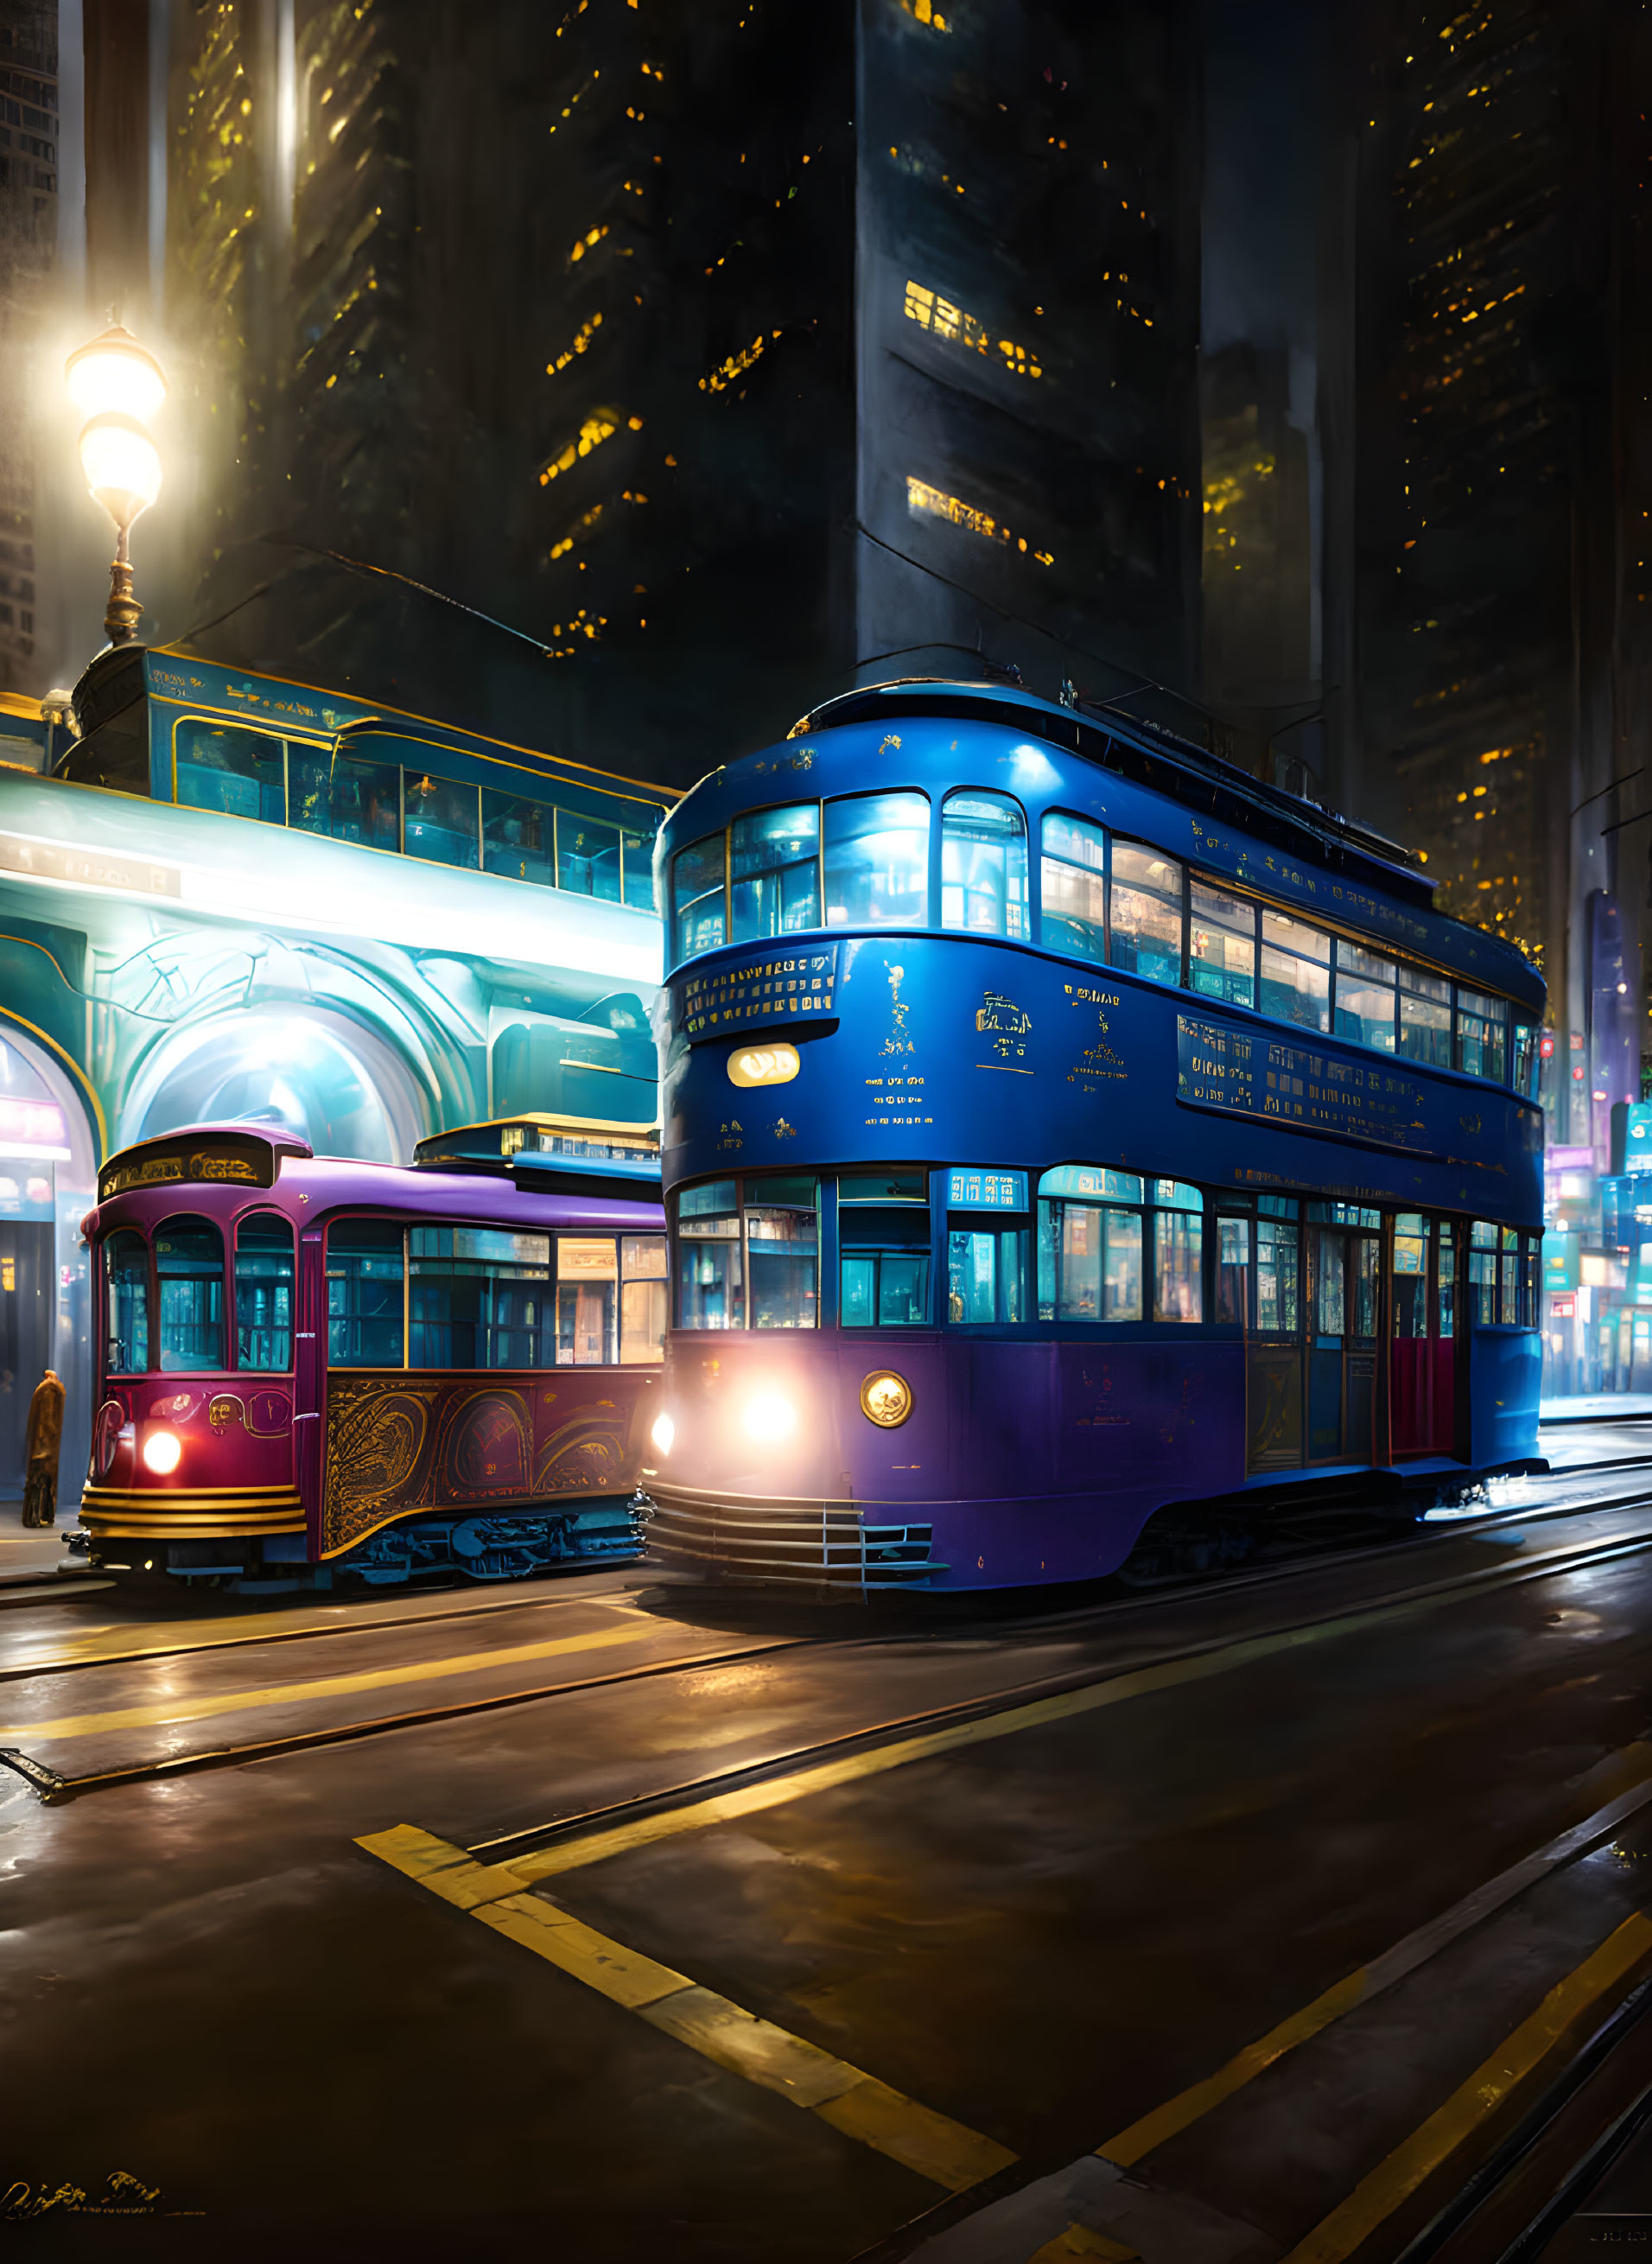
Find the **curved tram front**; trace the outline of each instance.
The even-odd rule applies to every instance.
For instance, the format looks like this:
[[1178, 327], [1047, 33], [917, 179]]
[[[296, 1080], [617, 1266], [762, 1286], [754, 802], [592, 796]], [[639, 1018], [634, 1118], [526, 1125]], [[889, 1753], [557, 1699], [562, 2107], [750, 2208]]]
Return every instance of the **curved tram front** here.
[[656, 1411], [666, 1303], [665, 1248], [652, 1140], [628, 1128], [533, 1119], [425, 1142], [418, 1169], [318, 1158], [294, 1136], [248, 1125], [207, 1126], [141, 1143], [103, 1166], [98, 1208], [84, 1222], [98, 1274], [100, 1393], [81, 1518], [99, 1569], [257, 1586], [330, 1586], [339, 1573], [381, 1585], [424, 1577], [512, 1578], [569, 1562], [624, 1559], [639, 1551], [644, 1502], [634, 1501], [647, 1431]]
[[1166, 1510], [1241, 1548], [1262, 1503], [1349, 1494], [1424, 1505], [1535, 1455], [1541, 1125], [1532, 1097], [1545, 989], [1511, 947], [1434, 911], [1430, 887], [1389, 845], [1178, 743], [986, 686], [911, 684], [848, 694], [772, 749], [719, 769], [676, 807], [661, 838], [673, 970], [662, 1114], [675, 1309], [647, 1484], [658, 1506], [649, 1552], [699, 1573], [875, 1586], [987, 1586], [1100, 1576], [1120, 1565], [1149, 1518]]

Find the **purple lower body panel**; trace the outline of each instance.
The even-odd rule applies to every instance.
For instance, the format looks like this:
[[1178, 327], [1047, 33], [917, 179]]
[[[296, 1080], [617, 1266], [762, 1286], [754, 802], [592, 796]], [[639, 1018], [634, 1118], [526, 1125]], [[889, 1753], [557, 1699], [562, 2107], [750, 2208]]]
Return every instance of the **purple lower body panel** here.
[[1156, 1508], [1238, 1488], [1245, 1479], [1245, 1378], [1241, 1345], [1162, 1335], [1098, 1345], [932, 1333], [679, 1332], [668, 1339], [662, 1400], [669, 1446], [647, 1455], [642, 1482], [659, 1508], [648, 1542], [651, 1558], [706, 1577], [793, 1580], [847, 1587], [982, 1588], [1093, 1578], [1115, 1571]]

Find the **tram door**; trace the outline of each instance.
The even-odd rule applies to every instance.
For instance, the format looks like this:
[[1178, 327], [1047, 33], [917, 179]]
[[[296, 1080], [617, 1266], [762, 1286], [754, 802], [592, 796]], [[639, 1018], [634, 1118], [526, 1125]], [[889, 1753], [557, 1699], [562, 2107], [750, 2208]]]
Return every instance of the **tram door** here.
[[1254, 1218], [1222, 1218], [1219, 1223], [1218, 1319], [1243, 1321], [1246, 1326], [1247, 1465], [1251, 1475], [1301, 1468], [1303, 1458], [1304, 1342], [1301, 1268], [1301, 1235], [1295, 1199], [1261, 1198]]
[[1356, 1227], [1314, 1223], [1308, 1229], [1309, 1244], [1308, 1390], [1308, 1462], [1367, 1462], [1372, 1458], [1380, 1253], [1379, 1215], [1343, 1206], [1317, 1206], [1359, 1222]]
[[1392, 1448], [1395, 1456], [1454, 1453], [1456, 1426], [1454, 1338], [1455, 1242], [1451, 1223], [1401, 1212], [1395, 1220], [1392, 1292], [1391, 1401]]

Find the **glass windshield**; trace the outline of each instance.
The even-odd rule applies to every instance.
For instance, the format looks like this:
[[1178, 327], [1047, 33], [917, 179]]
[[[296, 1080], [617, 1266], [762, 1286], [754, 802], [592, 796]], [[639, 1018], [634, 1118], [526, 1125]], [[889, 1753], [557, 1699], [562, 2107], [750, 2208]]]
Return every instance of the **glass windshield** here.
[[732, 912], [731, 940], [738, 943], [820, 927], [819, 866], [820, 811], [816, 802], [755, 812], [735, 821], [730, 831], [729, 861]]
[[221, 1231], [211, 1219], [186, 1214], [166, 1221], [156, 1232], [155, 1247], [159, 1312], [160, 1368], [164, 1372], [205, 1372], [224, 1367], [223, 1327], [224, 1250]]
[[109, 1236], [103, 1247], [107, 1305], [105, 1323], [107, 1372], [112, 1375], [142, 1374], [149, 1368], [149, 1252], [143, 1237], [133, 1230], [121, 1230]]
[[929, 804], [926, 796], [911, 791], [839, 798], [824, 806], [822, 838], [825, 916], [827, 925], [927, 925], [928, 914]]
[[721, 946], [725, 940], [725, 835], [721, 831], [704, 838], [678, 853], [672, 865], [672, 905], [675, 925], [676, 954], [679, 961]]
[[1025, 820], [1018, 804], [1006, 795], [970, 790], [950, 795], [942, 808], [942, 922], [943, 927], [1025, 941], [1028, 934], [1028, 893]]
[[294, 1243], [292, 1224], [279, 1213], [263, 1211], [243, 1219], [236, 1230], [235, 1284], [235, 1291], [236, 1363], [243, 1370], [286, 1371], [293, 1363], [293, 1296], [294, 1276]]

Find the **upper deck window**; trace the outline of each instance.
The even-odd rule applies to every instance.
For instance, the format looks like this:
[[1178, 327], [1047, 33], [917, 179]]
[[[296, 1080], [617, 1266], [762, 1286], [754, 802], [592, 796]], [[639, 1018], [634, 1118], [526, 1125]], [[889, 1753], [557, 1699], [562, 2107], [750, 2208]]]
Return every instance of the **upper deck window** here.
[[822, 852], [825, 924], [830, 926], [901, 925], [923, 927], [927, 925], [930, 807], [925, 795], [904, 791], [834, 799], [824, 805]]
[[731, 941], [737, 944], [821, 927], [819, 871], [820, 806], [815, 802], [750, 813], [735, 821], [730, 830]]
[[1502, 1083], [1506, 1076], [1508, 1010], [1503, 1000], [1460, 989], [1457, 995], [1456, 1067], [1471, 1074]]
[[1398, 1050], [1402, 1056], [1436, 1067], [1449, 1068], [1452, 1064], [1452, 984], [1406, 964], [1400, 968], [1400, 1020]]
[[485, 871], [541, 885], [551, 885], [555, 876], [554, 814], [549, 807], [487, 788], [482, 794], [482, 864]]
[[1335, 1034], [1391, 1054], [1395, 1050], [1397, 967], [1394, 961], [1339, 938], [1336, 948], [1336, 987]]
[[1265, 1014], [1319, 1033], [1329, 1032], [1330, 937], [1306, 924], [1264, 905], [1261, 911], [1260, 1011]]
[[235, 725], [221, 725], [191, 717], [178, 722], [175, 742], [177, 802], [181, 805], [279, 824], [286, 822], [284, 741]]
[[401, 773], [399, 766], [334, 755], [330, 749], [294, 746], [290, 750], [288, 773], [288, 824], [297, 829], [392, 851], [401, 847]]
[[1112, 845], [1110, 900], [1110, 961], [1114, 965], [1164, 984], [1179, 984], [1182, 975], [1183, 917], [1183, 868], [1179, 862], [1156, 852], [1115, 839]]
[[1105, 958], [1105, 882], [1106, 838], [1101, 827], [1063, 813], [1051, 812], [1042, 820], [1040, 881], [1041, 940], [1046, 947], [1103, 963]]
[[405, 854], [453, 867], [475, 869], [479, 865], [479, 798], [477, 787], [431, 775], [409, 773], [405, 775], [402, 845]]
[[236, 1366], [243, 1370], [275, 1372], [289, 1370], [293, 1364], [293, 1299], [294, 1278], [294, 1242], [292, 1223], [279, 1212], [261, 1210], [243, 1218], [236, 1230], [235, 1267]]
[[942, 926], [1023, 942], [1030, 938], [1025, 826], [1020, 806], [1007, 795], [967, 789], [951, 794], [942, 810]]
[[721, 947], [725, 942], [725, 836], [721, 831], [706, 836], [679, 852], [673, 860], [671, 896], [676, 958], [680, 961]]
[[1256, 1003], [1257, 904], [1192, 876], [1189, 937], [1189, 987], [1197, 994], [1254, 1009]]
[[196, 1215], [180, 1215], [165, 1221], [156, 1232], [155, 1244], [158, 1304], [159, 1366], [163, 1372], [211, 1372], [224, 1367], [223, 1324], [224, 1250], [221, 1231], [214, 1221]]
[[106, 1294], [105, 1354], [108, 1375], [141, 1375], [148, 1370], [149, 1356], [149, 1289], [148, 1246], [141, 1233], [127, 1229], [111, 1233], [102, 1247]]

